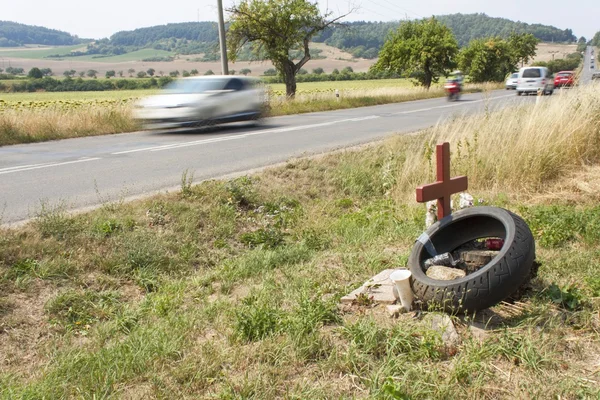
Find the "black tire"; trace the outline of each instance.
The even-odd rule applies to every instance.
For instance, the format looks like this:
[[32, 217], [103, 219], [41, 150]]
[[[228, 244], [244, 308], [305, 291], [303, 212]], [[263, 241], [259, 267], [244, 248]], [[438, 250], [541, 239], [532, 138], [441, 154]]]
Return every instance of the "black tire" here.
[[416, 242], [409, 257], [408, 264], [413, 276], [411, 284], [416, 297], [423, 301], [424, 305], [439, 306], [450, 312], [471, 312], [491, 307], [514, 293], [529, 277], [535, 258], [535, 244], [532, 233], [526, 223], [518, 216], [504, 209], [493, 207], [472, 207], [457, 212], [433, 224], [422, 237], [428, 236], [439, 254], [453, 251], [462, 245], [476, 239], [488, 237], [504, 238], [504, 244], [497, 256], [477, 271], [463, 278], [447, 281], [431, 279], [425, 273], [423, 267], [424, 261], [431, 257], [421, 241]]
[[521, 96], [522, 94], [522, 92], [518, 91], [516, 92], [517, 96]]

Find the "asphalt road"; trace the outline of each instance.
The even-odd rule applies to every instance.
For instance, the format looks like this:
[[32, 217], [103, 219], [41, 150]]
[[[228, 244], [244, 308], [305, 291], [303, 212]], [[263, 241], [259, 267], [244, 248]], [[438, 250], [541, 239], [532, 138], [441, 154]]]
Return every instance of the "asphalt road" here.
[[259, 127], [242, 124], [221, 127], [206, 131], [160, 133], [152, 132], [141, 132], [22, 145], [0, 147], [0, 215], [2, 224], [9, 225], [23, 221], [36, 215], [43, 205], [51, 208], [60, 205], [69, 210], [83, 209], [96, 206], [107, 201], [126, 200], [144, 195], [178, 188], [185, 170], [193, 172], [195, 181], [221, 177], [282, 162], [294, 157], [320, 153], [376, 140], [398, 133], [408, 133], [428, 127], [456, 114], [478, 112], [487, 106], [493, 108], [516, 102], [534, 102], [536, 97], [518, 98], [513, 91], [496, 91], [489, 94], [467, 94], [460, 101], [449, 103], [443, 98], [345, 110], [271, 118]]

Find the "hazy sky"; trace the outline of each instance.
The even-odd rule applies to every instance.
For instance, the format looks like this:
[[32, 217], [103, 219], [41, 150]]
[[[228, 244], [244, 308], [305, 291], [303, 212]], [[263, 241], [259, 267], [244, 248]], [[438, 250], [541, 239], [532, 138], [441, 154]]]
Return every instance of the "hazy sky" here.
[[[1, 0], [8, 4], [0, 7], [0, 20], [6, 20], [58, 29], [86, 38], [104, 38], [122, 30], [131, 30], [136, 28], [177, 22], [217, 20], [217, 0], [143, 0], [106, 0], [95, 2], [76, 0], [63, 0], [55, 2], [43, 0], [13, 1]], [[502, 1], [462, 0], [448, 1], [436, 0], [401, 1], [393, 0], [330, 0], [318, 1], [322, 9], [328, 8], [336, 14], [345, 13], [354, 6], [359, 8], [345, 20], [387, 21], [455, 13], [484, 13], [494, 17], [503, 17], [528, 23], [538, 23], [555, 26], [562, 29], [571, 28], [576, 36], [584, 36], [589, 39], [600, 29], [600, 2], [596, 0], [574, 0], [569, 2], [556, 0], [506, 0]], [[233, 4], [234, 0], [222, 0], [225, 8]]]

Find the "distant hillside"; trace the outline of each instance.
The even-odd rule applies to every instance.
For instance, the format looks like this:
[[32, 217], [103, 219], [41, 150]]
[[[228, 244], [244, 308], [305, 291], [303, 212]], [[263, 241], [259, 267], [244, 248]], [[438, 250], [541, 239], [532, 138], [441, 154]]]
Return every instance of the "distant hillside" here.
[[115, 34], [110, 37], [110, 44], [116, 46], [124, 46], [151, 47], [160, 50], [165, 50], [174, 51], [182, 48], [188, 42], [194, 42], [200, 44], [213, 44], [218, 42], [218, 27], [216, 22], [189, 22], [185, 23], [175, 23], [136, 29], [132, 31], [122, 31]]
[[530, 33], [539, 39], [544, 42], [573, 42], [577, 40], [571, 29], [561, 30], [552, 26], [537, 24], [529, 24], [521, 22], [516, 22], [503, 18], [498, 18], [490, 17], [485, 14], [453, 14], [447, 15], [435, 16], [444, 24], [451, 28], [461, 46], [467, 45], [470, 40], [480, 38], [492, 36], [508, 37], [512, 32], [519, 33]]
[[17, 47], [29, 44], [51, 45], [55, 46], [62, 45], [75, 45], [83, 42], [81, 39], [66, 32], [61, 31], [38, 26], [27, 25], [8, 21], [0, 21], [0, 47]]
[[[490, 17], [484, 14], [454, 14], [450, 15], [435, 16], [452, 30], [460, 46], [464, 46], [474, 39], [492, 36], [508, 37], [511, 32], [532, 34], [542, 41], [547, 42], [572, 42], [576, 40], [571, 29], [561, 30], [555, 27], [537, 24], [528, 24], [520, 22], [515, 22], [507, 19]], [[356, 57], [372, 58], [376, 57], [388, 33], [398, 28], [400, 22], [355, 22], [349, 24], [345, 27], [335, 26], [312, 39], [317, 42], [323, 42], [329, 45], [348, 51]]]

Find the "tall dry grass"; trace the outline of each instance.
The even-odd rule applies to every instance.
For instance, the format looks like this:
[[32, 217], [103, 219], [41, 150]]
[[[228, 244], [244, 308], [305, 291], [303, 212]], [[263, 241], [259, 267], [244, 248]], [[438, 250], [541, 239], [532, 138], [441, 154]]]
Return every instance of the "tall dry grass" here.
[[503, 192], [508, 191], [523, 193], [543, 192], [550, 184], [579, 170], [584, 166], [597, 164], [600, 160], [600, 84], [595, 84], [569, 91], [561, 91], [558, 95], [542, 98], [539, 104], [517, 104], [500, 109], [494, 109], [488, 104], [484, 113], [472, 116], [461, 116], [427, 130], [424, 134], [408, 139], [403, 139], [397, 144], [405, 155], [397, 177], [396, 194], [400, 196], [412, 195], [414, 187], [424, 183], [434, 181], [435, 145], [445, 141], [450, 142], [452, 151], [452, 175], [468, 175], [470, 188]]
[[51, 107], [7, 108], [0, 111], [0, 145], [5, 145], [36, 142], [68, 138], [136, 131], [140, 129], [140, 125], [131, 116], [131, 105], [127, 103], [119, 103], [106, 105], [93, 104], [89, 106], [71, 108], [65, 107]]

